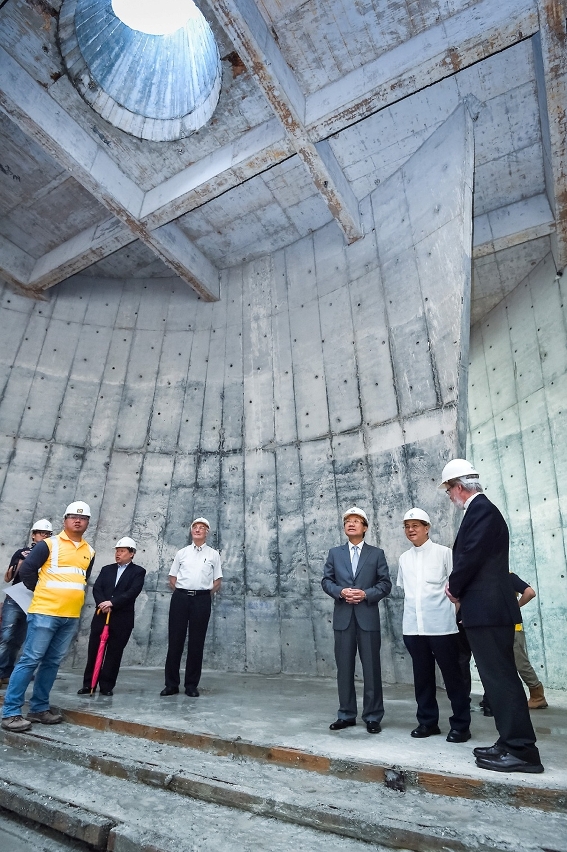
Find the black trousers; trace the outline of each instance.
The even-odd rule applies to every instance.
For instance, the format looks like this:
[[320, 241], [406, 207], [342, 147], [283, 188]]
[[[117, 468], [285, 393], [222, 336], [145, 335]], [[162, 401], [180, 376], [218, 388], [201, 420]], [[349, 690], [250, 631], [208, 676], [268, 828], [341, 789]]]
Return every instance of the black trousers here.
[[192, 689], [197, 687], [201, 676], [204, 646], [211, 610], [211, 593], [190, 596], [182, 590], [175, 589], [172, 595], [169, 613], [168, 638], [168, 649], [165, 666], [165, 687], [170, 688], [178, 688], [180, 683], [180, 665], [186, 638], [188, 633], [186, 665], [184, 685], [185, 689]]
[[535, 745], [536, 739], [529, 713], [526, 696], [519, 676], [517, 672], [513, 650], [515, 625], [498, 626], [466, 627], [466, 633], [487, 698], [494, 714], [494, 719], [499, 735], [497, 742], [508, 752], [525, 761], [535, 764], [540, 762], [539, 751]]
[[466, 684], [468, 693], [470, 694], [472, 687], [470, 665], [472, 654], [465, 630], [461, 623], [458, 623], [458, 630], [459, 662], [462, 674]]
[[465, 731], [469, 729], [471, 720], [469, 691], [463, 677], [459, 660], [459, 647], [458, 634], [420, 636], [416, 635], [403, 635], [404, 642], [412, 658], [415, 694], [417, 705], [417, 722], [429, 727], [437, 725], [439, 720], [439, 711], [436, 695], [436, 683], [435, 662], [439, 665], [453, 713], [449, 720], [451, 729]]
[[[123, 613], [111, 613], [109, 624], [109, 636], [103, 663], [98, 680], [99, 687], [103, 692], [114, 690], [124, 650], [128, 642], [134, 626], [134, 612]], [[88, 648], [87, 662], [83, 677], [83, 686], [91, 689], [92, 677], [100, 641], [101, 634], [106, 622], [106, 614], [99, 614], [95, 613], [92, 620]]]
[[345, 630], [335, 630], [335, 658], [337, 666], [337, 681], [339, 700], [338, 719], [352, 719], [357, 717], [357, 704], [355, 684], [355, 663], [357, 648], [360, 657], [363, 673], [363, 703], [362, 718], [364, 722], [374, 721], [381, 722], [384, 712], [380, 654], [381, 642], [381, 630], [367, 631], [360, 628], [353, 612], [349, 627]]

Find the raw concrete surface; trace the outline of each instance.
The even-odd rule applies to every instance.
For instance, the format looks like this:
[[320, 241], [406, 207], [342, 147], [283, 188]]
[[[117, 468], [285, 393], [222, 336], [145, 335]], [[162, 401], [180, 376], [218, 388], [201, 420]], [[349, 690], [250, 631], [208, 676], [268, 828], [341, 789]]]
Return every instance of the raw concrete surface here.
[[[344, 249], [335, 224], [318, 229], [282, 252], [223, 272], [221, 301], [205, 305], [174, 280], [116, 282], [76, 276], [51, 301], [35, 303], [4, 288], [1, 305], [0, 407], [0, 562], [24, 544], [35, 517], [49, 517], [57, 530], [64, 508], [73, 498], [87, 501], [93, 512], [86, 537], [97, 551], [93, 582], [101, 566], [113, 560], [115, 540], [130, 533], [138, 543], [137, 560], [147, 571], [144, 590], [136, 602], [136, 623], [124, 659], [125, 664], [164, 665], [170, 589], [166, 578], [176, 551], [187, 544], [192, 517], [205, 515], [211, 522], [210, 543], [222, 551], [223, 591], [216, 597], [205, 649], [205, 665], [216, 669], [329, 676], [334, 672], [331, 598], [322, 592], [320, 582], [328, 549], [343, 542], [342, 513], [356, 502], [368, 511], [368, 541], [384, 548], [394, 576], [400, 551], [407, 548], [401, 518], [413, 504], [428, 508], [436, 539], [447, 545], [453, 538], [453, 510], [435, 486], [444, 463], [464, 447], [472, 224], [473, 132], [469, 111], [461, 105], [389, 179], [380, 184], [361, 206], [367, 236]], [[386, 680], [408, 682], [412, 670], [401, 637], [401, 595], [395, 590], [380, 606], [383, 618], [382, 664]], [[94, 599], [88, 593], [76, 650], [77, 665], [83, 665]]]
[[87, 852], [88, 848], [83, 843], [73, 840], [46, 828], [41, 828], [35, 823], [27, 823], [16, 818], [7, 812], [0, 810], [0, 852]]
[[[441, 736], [416, 743], [408, 735], [415, 722], [413, 698], [407, 687], [386, 687], [386, 714], [383, 734], [370, 737], [363, 726], [332, 734], [327, 727], [336, 698], [331, 680], [205, 672], [199, 699], [178, 696], [160, 698], [161, 670], [122, 670], [116, 693], [112, 698], [76, 696], [80, 680], [74, 672], [61, 672], [52, 695], [53, 703], [64, 707], [69, 721], [57, 726], [36, 725], [23, 736], [1, 732], [0, 805], [76, 836], [100, 836], [103, 848], [124, 852], [186, 850], [243, 850], [324, 849], [355, 851], [365, 848], [384, 849], [518, 852], [567, 851], [564, 736], [558, 726], [565, 713], [564, 695], [551, 694], [552, 709], [539, 712], [535, 722], [545, 720], [549, 732], [540, 734], [548, 770], [543, 776], [502, 776], [473, 769], [471, 747], [494, 740], [493, 721], [475, 713], [473, 723], [475, 738], [465, 745], [449, 745]], [[405, 792], [386, 788], [383, 766], [395, 766], [408, 783]], [[447, 714], [446, 700], [440, 690], [442, 713]], [[414, 773], [421, 783], [411, 783]]]
[[[331, 732], [327, 726], [336, 718], [337, 702], [336, 685], [334, 679], [279, 675], [270, 677], [252, 674], [205, 672], [200, 685], [200, 698], [192, 699], [183, 694], [162, 698], [159, 693], [163, 686], [163, 670], [140, 668], [121, 669], [114, 696], [110, 698], [97, 695], [93, 698], [75, 695], [82, 684], [81, 676], [73, 671], [61, 672], [51, 696], [52, 704], [70, 710], [84, 710], [108, 717], [183, 731], [271, 746], [278, 745], [316, 755], [450, 775], [458, 775], [508, 785], [567, 790], [567, 695], [562, 691], [549, 691], [549, 709], [531, 711], [546, 772], [541, 775], [491, 773], [476, 767], [471, 750], [476, 746], [492, 744], [498, 738], [493, 719], [484, 717], [478, 706], [479, 694], [473, 695], [472, 740], [463, 744], [448, 744], [443, 735], [415, 741], [409, 734], [416, 723], [413, 687], [385, 684], [385, 714], [382, 734], [369, 736], [363, 723], [340, 732]], [[450, 709], [444, 690], [439, 689], [440, 727], [445, 736], [449, 729], [448, 720]], [[363, 698], [358, 684], [359, 701]]]
[[531, 662], [543, 683], [563, 690], [567, 681], [567, 657], [565, 653], [565, 625], [567, 609], [567, 588], [565, 564], [567, 545], [567, 455], [565, 447], [567, 424], [567, 276], [558, 277], [549, 253], [505, 299], [471, 330], [471, 360], [469, 402], [469, 454], [486, 486], [487, 496], [497, 504], [509, 523], [511, 568], [537, 591], [538, 597], [522, 610]]

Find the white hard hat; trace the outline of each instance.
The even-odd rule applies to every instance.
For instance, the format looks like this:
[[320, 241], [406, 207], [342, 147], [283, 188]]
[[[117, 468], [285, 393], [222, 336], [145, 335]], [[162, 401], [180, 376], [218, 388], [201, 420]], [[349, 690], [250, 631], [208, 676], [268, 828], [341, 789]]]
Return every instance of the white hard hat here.
[[191, 527], [191, 528], [195, 525], [199, 523], [206, 525], [208, 529], [210, 529], [210, 525], [207, 519], [203, 517], [198, 517], [192, 522]]
[[343, 523], [345, 522], [347, 517], [351, 515], [355, 515], [361, 517], [366, 523], [368, 526], [368, 518], [364, 510], [356, 506], [351, 507], [351, 508], [344, 512], [343, 517]]
[[404, 516], [403, 521], [413, 520], [417, 520], [422, 521], [430, 525], [431, 523], [429, 515], [423, 510], [419, 508], [415, 507], [406, 512]]
[[126, 536], [119, 539], [115, 544], [115, 548], [126, 548], [136, 550], [136, 543], [131, 537]]
[[32, 527], [32, 532], [39, 531], [43, 531], [52, 532], [53, 528], [51, 522], [44, 518], [35, 522]]
[[67, 506], [65, 512], [65, 516], [70, 515], [83, 515], [90, 518], [91, 512], [89, 505], [82, 501], [75, 501]]
[[441, 483], [438, 487], [443, 489], [447, 482], [460, 477], [479, 477], [479, 473], [474, 468], [470, 462], [464, 459], [453, 459], [444, 466], [442, 473], [442, 479]]

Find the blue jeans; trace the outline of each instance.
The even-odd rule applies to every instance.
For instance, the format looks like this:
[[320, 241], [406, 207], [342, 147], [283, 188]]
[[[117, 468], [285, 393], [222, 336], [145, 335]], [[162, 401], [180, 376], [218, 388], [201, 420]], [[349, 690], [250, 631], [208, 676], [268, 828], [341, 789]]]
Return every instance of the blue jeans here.
[[57, 674], [59, 666], [65, 656], [78, 629], [80, 618], [59, 617], [32, 613], [27, 616], [27, 634], [22, 654], [12, 673], [7, 689], [2, 710], [2, 718], [20, 715], [24, 702], [26, 690], [37, 668], [33, 691], [29, 704], [30, 712], [42, 712], [49, 709], [49, 695]]
[[27, 616], [25, 611], [21, 609], [19, 605], [8, 596], [6, 596], [2, 610], [2, 621], [0, 633], [0, 678], [8, 678], [12, 673], [17, 654], [26, 636], [27, 622]]

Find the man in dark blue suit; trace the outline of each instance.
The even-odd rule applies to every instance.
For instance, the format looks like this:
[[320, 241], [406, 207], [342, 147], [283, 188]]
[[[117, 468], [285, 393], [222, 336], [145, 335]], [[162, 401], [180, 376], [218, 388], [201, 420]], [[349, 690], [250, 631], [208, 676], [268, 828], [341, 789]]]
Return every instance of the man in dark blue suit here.
[[453, 547], [453, 571], [449, 577], [447, 594], [454, 603], [459, 603], [462, 621], [500, 736], [493, 746], [474, 749], [477, 766], [487, 769], [506, 772], [515, 771], [538, 773], [543, 771], [525, 694], [516, 667], [513, 648], [514, 644], [515, 625], [521, 622], [520, 611], [509, 573], [509, 534], [507, 524], [499, 511], [482, 492], [478, 471], [465, 459], [454, 459], [444, 467], [441, 488], [445, 489], [452, 502], [465, 513]]
[[135, 601], [143, 589], [146, 570], [132, 562], [137, 548], [135, 541], [129, 537], [123, 537], [115, 544], [115, 563], [103, 567], [93, 586], [93, 595], [97, 608], [92, 620], [89, 641], [87, 662], [83, 677], [83, 686], [77, 694], [92, 694], [91, 685], [101, 635], [109, 612], [109, 634], [104, 660], [99, 676], [98, 683], [101, 695], [111, 696], [117, 679], [123, 652], [128, 642], [134, 626]]
[[384, 714], [380, 659], [381, 636], [378, 602], [391, 592], [391, 582], [384, 552], [379, 548], [366, 544], [363, 540], [369, 523], [365, 511], [355, 506], [344, 512], [343, 521], [348, 543], [330, 550], [325, 565], [322, 586], [325, 592], [335, 600], [333, 621], [339, 702], [338, 719], [330, 725], [330, 730], [339, 730], [356, 724], [357, 706], [354, 678], [357, 647], [362, 665], [364, 685], [362, 718], [366, 723], [368, 733], [381, 733], [380, 723]]

